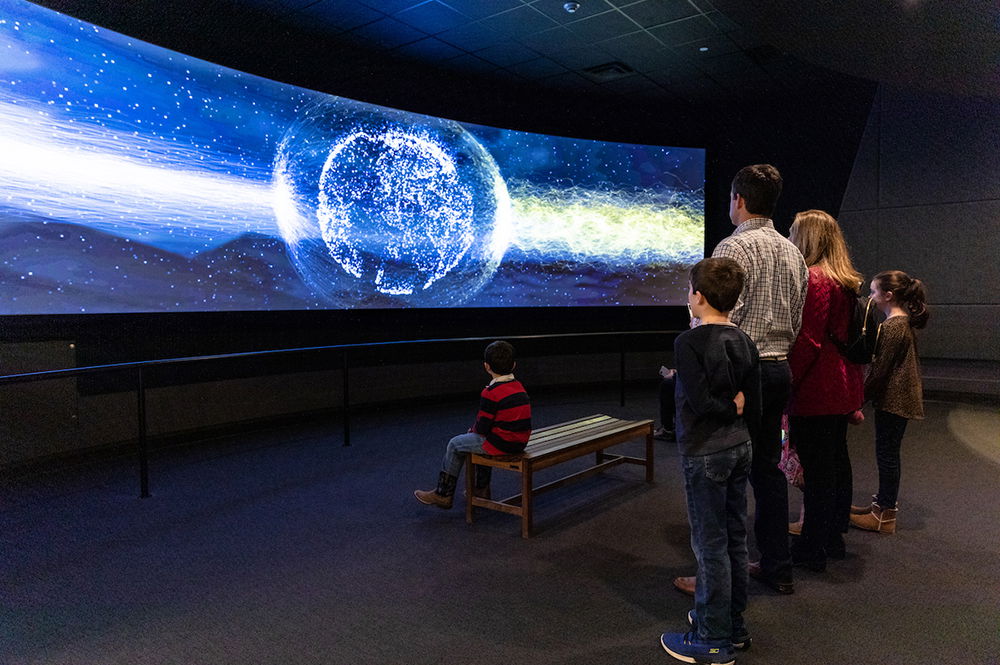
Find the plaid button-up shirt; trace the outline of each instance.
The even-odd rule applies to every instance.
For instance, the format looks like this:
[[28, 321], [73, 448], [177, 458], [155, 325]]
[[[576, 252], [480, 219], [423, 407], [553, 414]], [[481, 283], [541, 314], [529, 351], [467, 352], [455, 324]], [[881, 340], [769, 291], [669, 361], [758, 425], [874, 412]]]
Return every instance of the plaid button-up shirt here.
[[730, 320], [742, 329], [756, 344], [761, 358], [783, 358], [787, 356], [801, 327], [802, 313], [808, 282], [808, 270], [800, 251], [787, 239], [776, 231], [771, 220], [767, 218], [751, 218], [739, 225], [731, 236], [720, 242], [713, 252], [713, 257], [727, 257], [736, 261], [746, 272], [746, 283], [736, 306], [730, 314]]

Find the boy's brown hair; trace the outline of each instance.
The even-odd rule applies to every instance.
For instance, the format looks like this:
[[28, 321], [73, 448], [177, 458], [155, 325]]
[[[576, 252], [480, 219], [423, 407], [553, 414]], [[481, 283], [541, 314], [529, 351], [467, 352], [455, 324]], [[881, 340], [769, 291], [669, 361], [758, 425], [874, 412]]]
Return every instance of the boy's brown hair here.
[[745, 272], [736, 261], [730, 258], [719, 257], [703, 259], [693, 266], [690, 272], [691, 291], [701, 293], [712, 307], [722, 313], [727, 313], [734, 308], [744, 287], [745, 279]]
[[499, 340], [493, 342], [486, 347], [484, 354], [484, 360], [490, 367], [493, 372], [500, 375], [510, 374], [513, 370], [515, 362], [513, 345], [505, 341]]

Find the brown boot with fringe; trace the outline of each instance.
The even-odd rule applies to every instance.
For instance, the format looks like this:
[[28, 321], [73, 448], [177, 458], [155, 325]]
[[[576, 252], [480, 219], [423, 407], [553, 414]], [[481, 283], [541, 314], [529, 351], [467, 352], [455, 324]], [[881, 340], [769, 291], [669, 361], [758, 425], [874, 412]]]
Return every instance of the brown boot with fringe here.
[[442, 509], [449, 509], [453, 507], [454, 493], [457, 482], [457, 478], [443, 471], [439, 473], [439, 481], [435, 490], [415, 490], [414, 494], [418, 501], [427, 505], [432, 505]]
[[896, 529], [896, 521], [898, 508], [882, 508], [874, 503], [871, 510], [868, 514], [862, 515], [850, 515], [850, 521], [851, 525], [859, 529], [873, 531], [882, 534], [894, 534]]

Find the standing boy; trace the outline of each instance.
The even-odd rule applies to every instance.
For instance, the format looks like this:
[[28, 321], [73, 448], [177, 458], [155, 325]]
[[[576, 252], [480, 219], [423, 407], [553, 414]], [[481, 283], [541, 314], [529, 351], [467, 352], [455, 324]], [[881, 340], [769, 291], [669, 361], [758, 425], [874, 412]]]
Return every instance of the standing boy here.
[[760, 372], [757, 348], [748, 336], [728, 320], [727, 314], [736, 304], [744, 285], [744, 271], [733, 259], [711, 258], [700, 261], [691, 269], [688, 301], [693, 314], [702, 324], [678, 336], [673, 347], [677, 366], [676, 415], [676, 438], [682, 457], [692, 547], [698, 562], [695, 607], [687, 616], [692, 629], [689, 633], [664, 633], [660, 644], [673, 657], [686, 663], [734, 664], [734, 649], [746, 649], [751, 642], [742, 617], [747, 601], [747, 512], [746, 487], [752, 463], [752, 434], [758, 430], [760, 414]]
[[[735, 228], [732, 234], [716, 246], [712, 256], [734, 259], [745, 272], [744, 290], [729, 319], [750, 336], [758, 350], [761, 362], [761, 424], [753, 442], [753, 459], [750, 479], [755, 499], [754, 529], [760, 560], [749, 564], [749, 574], [781, 594], [792, 594], [794, 589], [788, 533], [788, 483], [778, 466], [781, 453], [781, 420], [791, 394], [791, 371], [787, 360], [800, 328], [808, 280], [808, 271], [801, 253], [790, 241], [775, 230], [772, 217], [783, 186], [782, 176], [773, 165], [758, 164], [741, 168], [731, 184], [729, 214]], [[694, 595], [695, 577], [677, 577], [673, 584], [681, 591]]]
[[[505, 341], [494, 341], [486, 347], [484, 355], [484, 368], [492, 378], [490, 384], [481, 391], [479, 409], [475, 423], [468, 433], [456, 436], [448, 442], [437, 487], [433, 490], [415, 490], [414, 495], [422, 503], [445, 509], [451, 509], [458, 477], [469, 453], [493, 455], [508, 455], [523, 452], [531, 434], [531, 410], [529, 397], [521, 383], [514, 378], [513, 371], [515, 363], [513, 346]], [[475, 496], [489, 498], [490, 466], [477, 466], [477, 476], [474, 483]]]

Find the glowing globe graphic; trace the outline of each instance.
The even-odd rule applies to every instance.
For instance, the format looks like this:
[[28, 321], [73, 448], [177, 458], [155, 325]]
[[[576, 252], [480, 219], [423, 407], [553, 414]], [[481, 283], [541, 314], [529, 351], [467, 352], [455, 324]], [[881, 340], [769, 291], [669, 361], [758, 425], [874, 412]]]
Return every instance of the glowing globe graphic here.
[[321, 297], [334, 307], [453, 306], [470, 298], [492, 278], [509, 244], [511, 232], [511, 206], [507, 189], [494, 160], [467, 130], [455, 123], [333, 97], [304, 109], [279, 144], [274, 174], [274, 206], [281, 232], [298, 273]]

